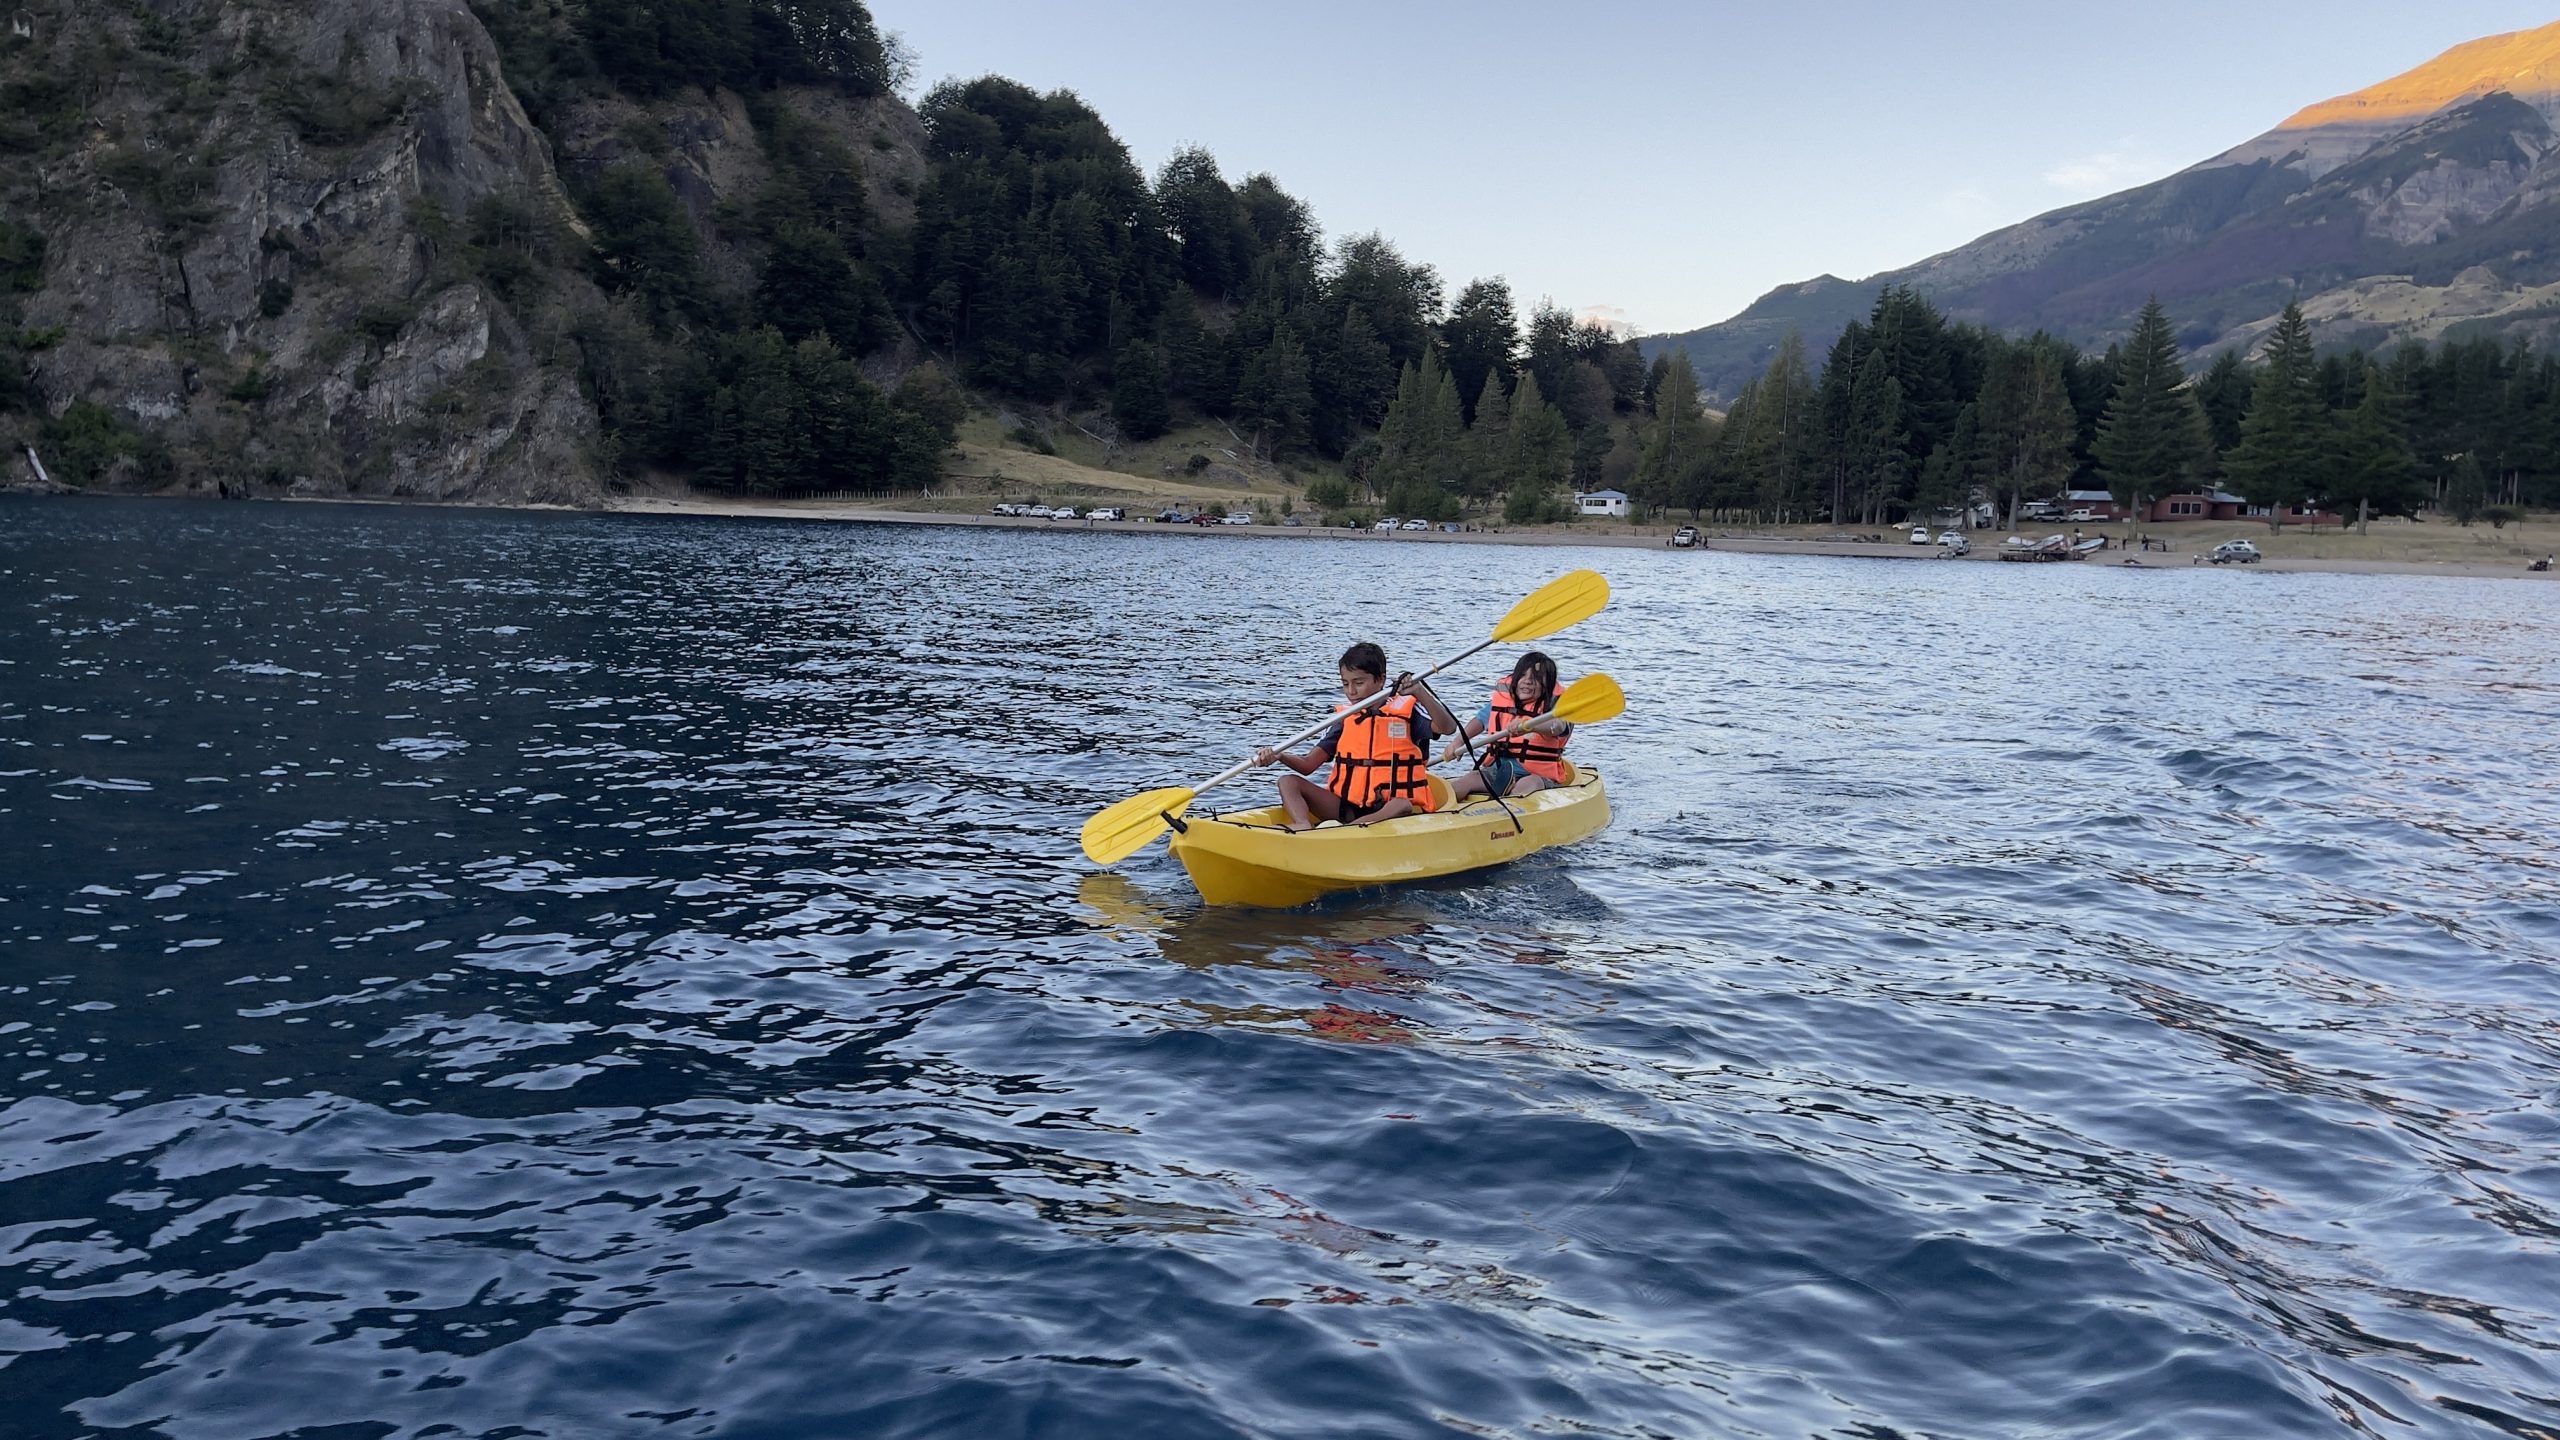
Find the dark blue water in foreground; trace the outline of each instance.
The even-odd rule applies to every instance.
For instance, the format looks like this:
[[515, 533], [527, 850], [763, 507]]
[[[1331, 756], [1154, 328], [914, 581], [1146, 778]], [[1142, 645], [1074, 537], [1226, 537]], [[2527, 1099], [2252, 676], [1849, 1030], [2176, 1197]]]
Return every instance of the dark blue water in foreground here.
[[[0, 502], [0, 1431], [13, 1436], [2277, 1436], [2560, 1435], [2560, 590], [2519, 582], [1949, 564], [142, 502]], [[1203, 910], [1162, 849], [1101, 875], [1075, 853], [1083, 815], [1140, 788], [1196, 780], [1321, 714], [1334, 654], [1362, 634], [1411, 664], [1463, 650], [1518, 596], [1576, 564], [1608, 573], [1616, 604], [1548, 648], [1622, 680], [1633, 708], [1575, 742], [1611, 778], [1618, 821], [1595, 841], [1485, 878], [1277, 913]]]

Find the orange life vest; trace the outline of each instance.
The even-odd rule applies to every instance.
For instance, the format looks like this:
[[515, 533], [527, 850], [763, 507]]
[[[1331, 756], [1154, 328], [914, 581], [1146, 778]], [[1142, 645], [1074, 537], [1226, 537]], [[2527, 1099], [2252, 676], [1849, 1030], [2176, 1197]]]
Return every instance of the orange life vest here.
[[[1568, 737], [1526, 732], [1488, 747], [1491, 757], [1515, 759], [1525, 771], [1557, 784], [1565, 783], [1564, 750]], [[1532, 714], [1521, 710], [1513, 694], [1513, 680], [1507, 676], [1497, 683], [1489, 703], [1488, 734], [1497, 734], [1523, 719], [1533, 719], [1554, 709], [1554, 698], [1550, 696], [1544, 708]]]
[[1344, 719], [1334, 753], [1329, 788], [1349, 806], [1366, 812], [1399, 795], [1410, 799], [1418, 812], [1432, 809], [1426, 769], [1428, 755], [1411, 736], [1411, 718], [1417, 705], [1413, 696], [1399, 696]]

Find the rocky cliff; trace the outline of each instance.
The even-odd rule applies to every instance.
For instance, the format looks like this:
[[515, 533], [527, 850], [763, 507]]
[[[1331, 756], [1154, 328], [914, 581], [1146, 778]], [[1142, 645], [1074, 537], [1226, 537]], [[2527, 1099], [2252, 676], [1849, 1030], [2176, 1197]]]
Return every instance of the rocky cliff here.
[[[684, 205], [712, 280], [730, 290], [749, 282], [759, 250], [735, 217], [766, 176], [765, 150], [739, 96], [692, 87], [640, 101], [597, 83], [560, 97], [539, 127], [520, 104], [490, 33], [464, 0], [36, 0], [0, 31], [0, 262], [17, 235], [41, 256], [20, 280], [5, 363], [25, 367], [14, 410], [0, 402], [9, 477], [26, 474], [22, 446], [52, 440], [87, 483], [212, 493], [349, 494], [511, 502], [595, 503], [612, 482], [591, 379], [612, 308], [589, 274], [585, 228], [570, 197], [581, 178], [628, 159], [660, 174]], [[898, 100], [788, 87], [758, 98], [822, 128], [869, 168], [875, 218], [896, 225], [923, 169], [921, 126]]]
[[2560, 24], [2468, 43], [2383, 84], [2307, 107], [2271, 131], [2157, 182], [2032, 218], [1906, 268], [1852, 283], [1830, 277], [1780, 288], [1722, 325], [1647, 342], [1649, 350], [1686, 347], [1710, 391], [1729, 396], [1762, 367], [1790, 328], [1817, 354], [1889, 284], [1910, 285], [1953, 316], [2017, 334], [2040, 327], [2095, 349], [2122, 338], [2145, 299], [2157, 295], [2181, 327], [2180, 341], [2194, 360], [2257, 342], [2289, 300], [2300, 300], [2321, 344], [2379, 345], [2478, 334], [2560, 337], [2560, 204]]

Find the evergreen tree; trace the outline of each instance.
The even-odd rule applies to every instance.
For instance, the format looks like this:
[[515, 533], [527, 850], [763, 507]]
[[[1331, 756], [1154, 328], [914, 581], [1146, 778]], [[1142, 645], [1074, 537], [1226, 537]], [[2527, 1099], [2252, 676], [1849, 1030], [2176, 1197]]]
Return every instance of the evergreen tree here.
[[2381, 368], [2368, 362], [2364, 366], [2359, 402], [2347, 418], [2338, 473], [2339, 481], [2334, 498], [2342, 505], [2354, 502], [2359, 534], [2367, 532], [2369, 515], [2376, 510], [2386, 514], [2409, 514], [2416, 504], [2416, 458], [2406, 439], [2400, 403]]
[[1143, 441], [1162, 435], [1170, 426], [1170, 407], [1163, 353], [1149, 341], [1135, 340], [1124, 346], [1114, 361], [1111, 410], [1115, 422], [1128, 440]]
[[2155, 297], [2142, 308], [2133, 333], [2121, 351], [2116, 388], [2099, 425], [2093, 456], [2098, 472], [2120, 510], [2137, 519], [2151, 500], [2186, 486], [2207, 452], [2203, 417], [2187, 387], [2166, 313]]
[[2078, 363], [2071, 350], [2040, 331], [2021, 345], [2000, 347], [1990, 358], [1982, 393], [1980, 426], [1991, 492], [1999, 504], [2005, 525], [2015, 528], [2023, 500], [2061, 494], [2074, 470], [2079, 430], [2067, 377]]
[[2226, 459], [2225, 468], [2236, 490], [2252, 504], [2267, 508], [2271, 530], [2281, 527], [2287, 510], [2330, 488], [2331, 424], [2316, 389], [2316, 372], [2307, 324], [2297, 304], [2288, 303], [2266, 345], [2264, 364], [2256, 380], [2239, 447]]
[[1156, 210], [1176, 250], [1179, 276], [1186, 284], [1223, 299], [1246, 275], [1241, 241], [1249, 236], [1234, 194], [1221, 175], [1215, 157], [1200, 147], [1185, 147], [1168, 159], [1158, 172], [1154, 190]]
[[1310, 429], [1314, 400], [1306, 355], [1289, 326], [1276, 326], [1269, 344], [1248, 361], [1238, 387], [1237, 414], [1255, 427], [1256, 453], [1267, 456], [1307, 444], [1313, 436]]
[[[1461, 397], [1479, 397], [1489, 378], [1502, 387], [1510, 385], [1519, 339], [1508, 283], [1497, 277], [1472, 281], [1459, 294], [1440, 330], [1448, 368]], [[1464, 416], [1471, 425], [1475, 420], [1475, 403], [1470, 399]]]
[[1512, 405], [1503, 388], [1501, 375], [1489, 369], [1483, 377], [1467, 433], [1467, 459], [1462, 481], [1464, 493], [1470, 497], [1502, 495], [1512, 487], [1514, 453]]
[[1900, 504], [1910, 459], [1904, 419], [1902, 385], [1888, 370], [1888, 355], [1880, 347], [1868, 349], [1849, 388], [1849, 409], [1842, 441], [1841, 462], [1852, 500], [1866, 524], [1878, 522], [1888, 504]]
[[1535, 374], [1523, 372], [1511, 404], [1510, 423], [1512, 446], [1509, 495], [1532, 497], [1540, 514], [1546, 512], [1558, 490], [1572, 481], [1573, 438], [1561, 412], [1543, 398]]
[[2225, 349], [2194, 384], [2193, 391], [2204, 414], [2217, 461], [2238, 447], [2252, 386], [2251, 377], [2237, 349]]
[[2462, 525], [2468, 527], [2477, 520], [2488, 503], [2487, 482], [2483, 467], [2475, 455], [2465, 454], [2456, 461], [2452, 469], [2445, 499], [2445, 508]]
[[1705, 467], [1711, 439], [1694, 371], [1687, 353], [1674, 351], [1656, 389], [1653, 419], [1631, 483], [1643, 504], [1665, 506], [1679, 502], [1688, 492], [1692, 479]]

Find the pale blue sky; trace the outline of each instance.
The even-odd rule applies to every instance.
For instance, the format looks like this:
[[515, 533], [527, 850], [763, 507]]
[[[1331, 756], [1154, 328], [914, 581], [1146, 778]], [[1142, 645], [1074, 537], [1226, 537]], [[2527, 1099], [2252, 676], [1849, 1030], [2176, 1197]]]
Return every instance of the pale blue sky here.
[[876, 20], [916, 50], [920, 84], [997, 72], [1041, 90], [1068, 87], [1096, 108], [1149, 174], [1183, 144], [1208, 147], [1231, 181], [1265, 170], [1311, 206], [1329, 239], [1375, 229], [1440, 272], [1450, 293], [1476, 276], [1506, 276], [1523, 313], [1543, 295], [1570, 309], [1608, 311], [1646, 333], [1686, 330], [1727, 318], [1773, 286], [1828, 272], [1855, 279], [1910, 263], [2036, 213], [2161, 177], [2265, 131], [2302, 106], [2390, 78], [2467, 39], [2551, 23], [2553, 10], [2510, 1], [2170, 0], [2106, 8], [2047, 3], [1519, 3], [1515, 0], [1309, 0], [1252, 7], [1166, 0], [871, 0]]

